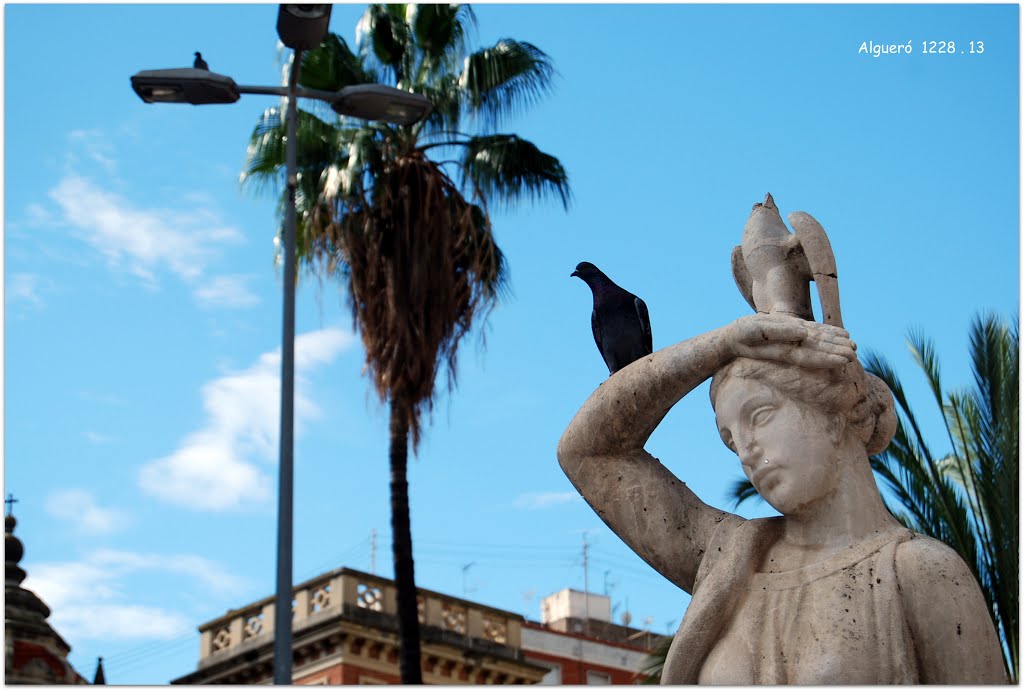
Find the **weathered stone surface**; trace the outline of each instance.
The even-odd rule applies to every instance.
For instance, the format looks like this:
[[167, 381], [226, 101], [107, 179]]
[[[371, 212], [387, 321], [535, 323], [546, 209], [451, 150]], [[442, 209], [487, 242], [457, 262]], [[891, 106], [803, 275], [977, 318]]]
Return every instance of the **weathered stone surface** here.
[[[1006, 683], [999, 644], [978, 584], [959, 555], [941, 543], [903, 528], [885, 509], [867, 459], [886, 447], [896, 427], [891, 393], [881, 381], [865, 373], [840, 316], [836, 266], [822, 228], [806, 213], [789, 216], [798, 233], [789, 235], [770, 196], [752, 212], [742, 244], [733, 255], [733, 276], [757, 313], [646, 356], [613, 375], [591, 395], [569, 425], [558, 446], [558, 461], [576, 488], [603, 520], [639, 555], [672, 582], [694, 595], [667, 657], [662, 683], [778, 684]], [[705, 504], [643, 447], [671, 407], [709, 377], [719, 433], [763, 498], [782, 514], [776, 518], [747, 520]], [[809, 281], [817, 281], [826, 323], [814, 322], [807, 297]]]

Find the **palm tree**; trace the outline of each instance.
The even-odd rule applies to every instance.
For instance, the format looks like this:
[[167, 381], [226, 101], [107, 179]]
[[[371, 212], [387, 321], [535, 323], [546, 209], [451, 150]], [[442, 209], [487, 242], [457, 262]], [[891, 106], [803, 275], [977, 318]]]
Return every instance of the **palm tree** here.
[[[443, 369], [449, 390], [455, 383], [458, 345], [471, 327], [494, 307], [507, 283], [504, 259], [492, 233], [489, 206], [554, 197], [567, 209], [570, 199], [569, 179], [559, 161], [518, 136], [495, 131], [509, 116], [517, 114], [549, 92], [554, 73], [549, 57], [531, 44], [504, 38], [486, 49], [467, 51], [466, 38], [476, 19], [469, 5], [369, 5], [357, 31], [358, 52], [353, 52], [342, 38], [331, 33], [319, 48], [302, 56], [300, 85], [332, 91], [347, 85], [378, 82], [426, 95], [435, 106], [427, 119], [409, 127], [359, 121], [300, 110], [298, 125], [298, 260], [314, 272], [342, 279], [366, 352], [366, 369], [381, 400], [389, 403], [392, 526], [402, 683], [422, 683], [419, 628], [406, 473], [409, 442], [415, 452], [421, 436], [421, 418], [432, 409], [437, 375]], [[242, 179], [256, 183], [279, 182], [284, 165], [284, 126], [280, 107], [265, 111], [252, 133]]]
[[[1003, 647], [1005, 669], [1011, 681], [1016, 684], [1018, 671], [1018, 574], [1019, 326], [1016, 320], [1009, 326], [992, 314], [976, 318], [970, 327], [970, 352], [974, 380], [972, 388], [944, 393], [934, 345], [918, 331], [911, 332], [908, 341], [912, 355], [924, 373], [944, 419], [951, 452], [937, 457], [931, 450], [907, 400], [901, 382], [884, 357], [869, 352], [864, 361], [865, 370], [881, 378], [892, 389], [898, 412], [897, 432], [886, 451], [870, 458], [873, 470], [891, 492], [892, 500], [885, 500], [890, 511], [904, 526], [942, 541], [958, 552], [978, 579]], [[745, 478], [735, 483], [732, 493], [736, 505], [758, 494]]]
[[661, 683], [661, 676], [669, 649], [673, 641], [673, 636], [667, 636], [661, 639], [654, 648], [650, 650], [641, 664], [641, 668], [637, 676], [637, 683], [649, 685]]

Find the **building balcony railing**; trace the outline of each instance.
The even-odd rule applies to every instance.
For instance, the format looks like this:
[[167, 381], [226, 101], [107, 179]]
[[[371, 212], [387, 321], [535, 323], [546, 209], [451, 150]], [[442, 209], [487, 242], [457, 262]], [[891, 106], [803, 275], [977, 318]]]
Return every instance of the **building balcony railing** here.
[[[293, 592], [292, 627], [294, 633], [339, 616], [353, 621], [374, 624], [397, 621], [396, 588], [392, 580], [347, 568], [343, 568], [314, 578], [296, 586]], [[424, 638], [472, 647], [511, 651], [521, 647], [522, 616], [423, 589], [418, 589], [419, 618]], [[272, 642], [274, 626], [274, 597], [269, 597], [225, 614], [200, 626], [200, 668]]]

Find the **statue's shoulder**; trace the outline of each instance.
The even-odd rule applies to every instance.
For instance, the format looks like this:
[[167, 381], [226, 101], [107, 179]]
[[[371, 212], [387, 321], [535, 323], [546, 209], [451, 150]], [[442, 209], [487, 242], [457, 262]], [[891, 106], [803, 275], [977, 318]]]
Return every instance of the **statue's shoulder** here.
[[943, 542], [919, 533], [912, 533], [908, 531], [909, 537], [898, 544], [895, 556], [895, 565], [898, 584], [905, 592], [908, 587], [918, 590], [941, 591], [947, 594], [964, 588], [977, 589], [978, 585], [969, 567], [959, 554]]
[[719, 520], [719, 524], [709, 541], [709, 549], [728, 546], [731, 550], [737, 548], [746, 549], [750, 546], [746, 543], [760, 543], [773, 540], [783, 526], [783, 517], [779, 516], [749, 519], [734, 514], [724, 513]]
[[[762, 546], [771, 542], [775, 532], [781, 528], [781, 517], [746, 519], [737, 515], [723, 512], [717, 519], [718, 524], [713, 531], [705, 547], [702, 560], [696, 576], [695, 588], [703, 582], [705, 577], [724, 562], [730, 570], [736, 568], [738, 561], [754, 561]], [[749, 564], [743, 568], [753, 569]]]
[[724, 512], [717, 518], [718, 524], [712, 533], [708, 543], [707, 552], [714, 550], [716, 553], [738, 540], [748, 539], [767, 530], [772, 530], [779, 523], [780, 517], [747, 519], [731, 513]]
[[910, 531], [906, 531], [906, 535], [898, 544], [896, 552], [897, 566], [902, 562], [910, 562], [919, 563], [923, 567], [944, 565], [950, 562], [964, 562], [959, 554], [953, 549], [941, 541], [920, 533]]
[[895, 561], [898, 595], [915, 647], [920, 658], [921, 683], [946, 683], [959, 684], [1006, 683], [999, 640], [981, 588], [967, 564], [955, 550], [938, 540], [916, 533], [897, 547]]

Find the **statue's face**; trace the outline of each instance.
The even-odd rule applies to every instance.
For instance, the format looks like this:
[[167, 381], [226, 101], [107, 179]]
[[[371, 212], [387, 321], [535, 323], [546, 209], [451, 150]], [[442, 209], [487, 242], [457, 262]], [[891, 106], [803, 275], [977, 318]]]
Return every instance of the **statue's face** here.
[[723, 442], [739, 456], [746, 475], [760, 495], [781, 514], [799, 514], [833, 493], [838, 485], [839, 475], [836, 428], [828, 414], [787, 397], [758, 381], [731, 376], [719, 390], [716, 403], [716, 419]]

